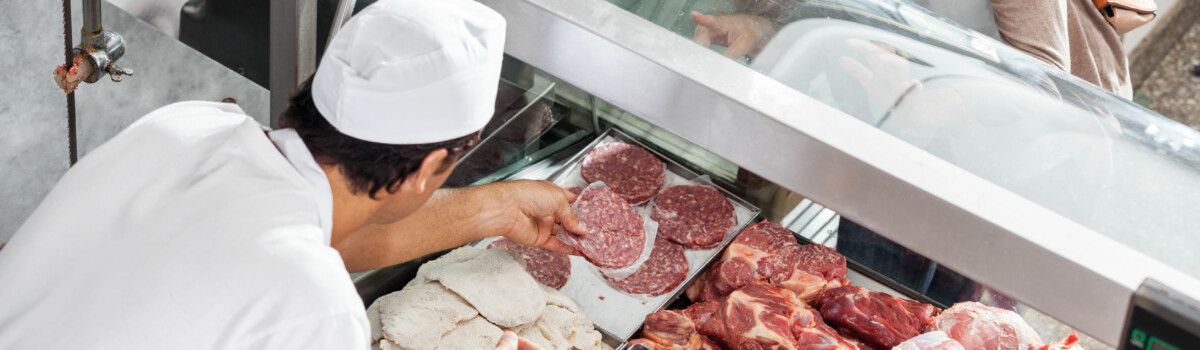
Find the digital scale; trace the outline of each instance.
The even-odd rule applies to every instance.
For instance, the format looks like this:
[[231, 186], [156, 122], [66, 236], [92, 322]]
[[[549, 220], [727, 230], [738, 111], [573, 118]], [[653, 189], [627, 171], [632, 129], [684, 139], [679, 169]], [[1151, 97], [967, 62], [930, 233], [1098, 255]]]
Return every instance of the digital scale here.
[[1185, 350], [1200, 349], [1200, 302], [1182, 295], [1174, 290], [1152, 279], [1147, 279], [1133, 295], [1119, 348], [1121, 350]]

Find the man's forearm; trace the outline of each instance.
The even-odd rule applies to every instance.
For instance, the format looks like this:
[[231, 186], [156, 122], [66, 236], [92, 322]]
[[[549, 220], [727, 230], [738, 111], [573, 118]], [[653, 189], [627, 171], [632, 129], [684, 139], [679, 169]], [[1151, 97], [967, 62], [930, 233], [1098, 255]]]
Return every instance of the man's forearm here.
[[368, 226], [350, 235], [336, 246], [348, 270], [354, 272], [389, 266], [418, 258], [427, 254], [463, 245], [494, 234], [490, 232], [480, 232], [482, 227], [494, 227], [483, 222], [501, 217], [504, 192], [503, 185], [497, 184], [454, 189], [439, 189], [428, 202], [410, 216], [393, 224]]

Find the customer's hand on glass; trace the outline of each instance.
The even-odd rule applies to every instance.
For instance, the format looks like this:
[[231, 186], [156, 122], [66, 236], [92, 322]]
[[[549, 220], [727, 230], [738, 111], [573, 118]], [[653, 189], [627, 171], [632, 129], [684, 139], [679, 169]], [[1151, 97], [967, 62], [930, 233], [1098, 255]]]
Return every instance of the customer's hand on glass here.
[[698, 44], [707, 47], [713, 44], [727, 47], [722, 54], [728, 58], [735, 59], [745, 56], [752, 58], [757, 55], [776, 32], [773, 24], [767, 19], [762, 17], [742, 14], [724, 15], [708, 15], [693, 11], [691, 15], [697, 26], [694, 32], [694, 39]]

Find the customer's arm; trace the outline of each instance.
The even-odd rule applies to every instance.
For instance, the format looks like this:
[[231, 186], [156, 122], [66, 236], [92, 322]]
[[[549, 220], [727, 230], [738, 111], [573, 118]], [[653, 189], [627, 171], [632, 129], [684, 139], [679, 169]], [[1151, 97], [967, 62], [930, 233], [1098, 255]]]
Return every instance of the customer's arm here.
[[1009, 45], [1062, 70], [1070, 72], [1070, 64], [1071, 60], [1069, 47], [1067, 1], [1080, 1], [1078, 0], [990, 0], [994, 13], [995, 22], [1002, 40]]

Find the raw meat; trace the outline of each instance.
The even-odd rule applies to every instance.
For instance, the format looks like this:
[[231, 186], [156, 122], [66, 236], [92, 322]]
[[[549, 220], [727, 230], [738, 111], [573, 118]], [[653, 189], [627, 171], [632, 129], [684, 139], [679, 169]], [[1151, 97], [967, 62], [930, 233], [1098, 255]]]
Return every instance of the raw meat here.
[[[755, 284], [735, 291], [728, 295], [719, 308], [708, 321], [702, 323], [698, 329], [701, 334], [716, 340], [726, 348], [735, 349], [756, 349], [760, 348], [818, 350], [859, 350], [857, 346], [843, 338], [823, 323], [819, 313], [804, 303], [792, 291], [767, 284]], [[696, 314], [703, 314], [703, 310], [697, 310]]]
[[687, 185], [683, 186], [673, 186], [662, 191], [654, 200], [651, 218], [659, 224], [658, 235], [679, 244], [689, 249], [709, 249], [717, 247], [736, 223], [734, 208], [721, 192], [709, 186]]
[[1079, 339], [1076, 334], [1070, 334], [1067, 338], [1060, 342], [1056, 342], [1044, 345], [1037, 350], [1084, 350], [1083, 347], [1078, 344]]
[[641, 265], [637, 271], [624, 279], [618, 280], [605, 276], [607, 280], [619, 289], [629, 293], [657, 296], [674, 290], [686, 277], [689, 267], [687, 259], [681, 246], [661, 238], [656, 238], [654, 247], [648, 259]]
[[441, 340], [437, 349], [452, 350], [486, 349], [494, 347], [505, 332], [482, 317], [476, 317], [459, 325], [453, 330], [447, 333]]
[[694, 303], [683, 311], [690, 319], [692, 319], [695, 324], [701, 325], [707, 322], [718, 312], [719, 312], [722, 306], [722, 302], [712, 301], [705, 301], [707, 302]]
[[908, 339], [918, 336], [930, 323], [938, 311], [936, 307], [911, 300], [898, 298], [885, 293], [875, 292], [856, 286], [844, 286], [825, 291], [816, 301], [820, 305], [821, 315], [832, 325], [841, 329], [875, 349], [889, 349]]
[[491, 243], [487, 248], [492, 249], [502, 249], [515, 253], [524, 263], [526, 271], [536, 280], [544, 285], [557, 289], [562, 287], [570, 277], [571, 267], [569, 257], [564, 254], [553, 252], [540, 248], [521, 245], [502, 238]]
[[821, 245], [810, 245], [800, 246], [790, 231], [775, 223], [765, 221], [746, 228], [732, 241], [722, 257], [713, 267], [698, 296], [697, 300], [715, 300], [739, 288], [763, 281], [791, 290], [803, 301], [810, 302], [823, 291], [850, 284], [845, 277], [847, 272], [845, 258], [832, 249]]
[[570, 233], [561, 228], [556, 235], [563, 241], [579, 250], [582, 256], [598, 267], [611, 268], [621, 268], [631, 265], [639, 259], [646, 243], [644, 222], [641, 216], [624, 200], [610, 189], [602, 187], [591, 187], [584, 190], [578, 197], [573, 205], [576, 216], [588, 229], [588, 234], [579, 236]]
[[1041, 346], [1042, 342], [1038, 336], [1021, 317], [1014, 312], [1008, 310], [990, 307], [974, 302], [964, 302], [956, 304], [937, 317], [930, 326], [928, 330], [940, 330], [963, 345], [966, 350], [1025, 350], [1031, 347]]
[[592, 325], [584, 313], [577, 313], [569, 309], [551, 305], [547, 307], [536, 323], [514, 330], [520, 336], [545, 349], [593, 349], [601, 340], [601, 335], [592, 329]]
[[583, 187], [575, 186], [571, 186], [573, 187], [569, 187], [565, 190], [567, 190], [578, 196], [579, 195], [581, 194], [584, 188]]
[[[395, 349], [492, 349], [503, 330], [514, 331], [546, 349], [604, 349], [601, 337], [579, 304], [561, 292], [536, 282], [525, 272], [512, 253], [465, 247], [457, 249], [423, 265], [418, 272], [418, 282], [376, 300], [366, 311], [372, 335], [372, 348], [384, 350]], [[498, 321], [515, 317], [530, 310], [537, 312], [533, 320], [514, 325]], [[527, 300], [538, 300], [537, 307], [524, 306]], [[529, 310], [511, 310], [511, 306], [522, 306]], [[523, 281], [516, 284], [500, 283], [496, 281]], [[504, 301], [496, 305], [488, 305], [498, 298]]]
[[646, 316], [642, 334], [645, 341], [644, 345], [652, 349], [673, 349], [686, 350], [709, 349], [720, 349], [706, 338], [698, 333], [694, 322], [686, 313], [676, 310], [667, 310], [653, 313]]
[[631, 204], [640, 204], [644, 203], [653, 197], [662, 189], [665, 179], [664, 163], [647, 150], [635, 145], [624, 143], [615, 142], [597, 146], [586, 154], [581, 166], [581, 175], [587, 183], [602, 181]]
[[947, 334], [941, 331], [932, 331], [918, 336], [908, 340], [891, 349], [894, 350], [965, 350], [963, 346], [955, 340], [947, 336]]
[[456, 328], [459, 323], [476, 317], [478, 312], [458, 296], [437, 283], [428, 283], [406, 288], [400, 291], [380, 297], [375, 303], [378, 307], [381, 335], [392, 340], [398, 340], [399, 347], [411, 349], [434, 349], [444, 335]]
[[491, 323], [503, 327], [514, 327], [536, 321], [545, 309], [546, 298], [538, 282], [531, 277], [509, 253], [496, 250], [485, 250], [474, 259], [429, 271], [425, 278], [431, 281], [437, 281], [466, 301]]

